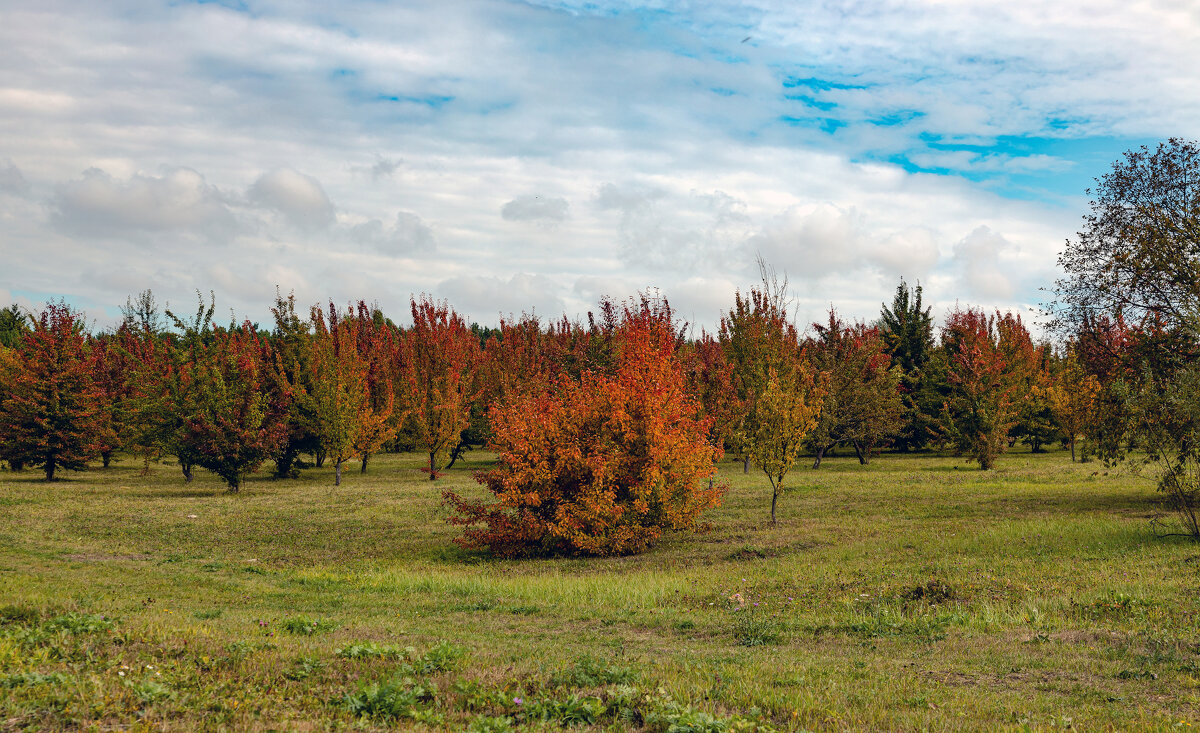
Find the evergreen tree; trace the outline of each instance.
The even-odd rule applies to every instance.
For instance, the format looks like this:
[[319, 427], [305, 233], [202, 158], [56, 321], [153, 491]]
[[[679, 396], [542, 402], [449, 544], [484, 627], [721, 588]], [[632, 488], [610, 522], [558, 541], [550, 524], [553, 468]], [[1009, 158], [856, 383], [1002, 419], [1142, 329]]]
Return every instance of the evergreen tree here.
[[902, 427], [892, 444], [901, 451], [919, 450], [925, 448], [933, 434], [942, 401], [936, 376], [940, 371], [930, 362], [935, 350], [931, 309], [923, 306], [921, 284], [911, 289], [902, 278], [891, 305], [882, 304], [880, 323], [886, 352], [901, 371], [900, 390], [903, 406]]

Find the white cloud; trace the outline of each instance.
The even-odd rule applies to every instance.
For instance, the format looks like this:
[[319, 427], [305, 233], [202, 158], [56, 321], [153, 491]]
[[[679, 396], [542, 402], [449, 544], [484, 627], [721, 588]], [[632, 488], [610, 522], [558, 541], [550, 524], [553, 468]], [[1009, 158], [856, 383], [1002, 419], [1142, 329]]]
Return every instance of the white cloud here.
[[10, 159], [0, 165], [0, 193], [5, 193], [13, 195], [24, 195], [29, 192], [30, 186], [21, 171]]
[[502, 219], [509, 221], [560, 222], [566, 219], [569, 206], [568, 202], [565, 198], [544, 196], [533, 194], [527, 194], [515, 198], [505, 203], [501, 210]]
[[54, 220], [65, 231], [86, 235], [117, 236], [133, 233], [172, 231], [203, 234], [212, 237], [228, 235], [238, 227], [226, 195], [206, 182], [203, 176], [191, 169], [177, 167], [161, 176], [136, 174], [126, 180], [118, 180], [104, 171], [94, 168], [85, 171], [81, 178], [59, 185], [53, 202]]
[[487, 324], [495, 324], [500, 317], [536, 312], [540, 316], [555, 318], [562, 314], [565, 308], [561, 287], [548, 276], [518, 273], [509, 278], [475, 275], [464, 275], [448, 279], [438, 285], [437, 293], [448, 300], [459, 313], [468, 314], [472, 320]]
[[1001, 257], [1014, 249], [1012, 244], [1000, 234], [985, 226], [980, 226], [954, 245], [954, 260], [959, 267], [968, 294], [984, 302], [1011, 299], [1015, 290], [1013, 280], [1001, 265]]
[[259, 177], [247, 192], [247, 197], [251, 202], [278, 212], [296, 227], [306, 230], [313, 230], [328, 227], [334, 220], [334, 208], [320, 183], [314, 178], [289, 168], [278, 168]]
[[396, 256], [425, 255], [436, 250], [436, 239], [433, 230], [416, 213], [400, 211], [390, 226], [385, 227], [379, 219], [373, 219], [350, 228], [350, 236], [354, 240], [384, 254]]

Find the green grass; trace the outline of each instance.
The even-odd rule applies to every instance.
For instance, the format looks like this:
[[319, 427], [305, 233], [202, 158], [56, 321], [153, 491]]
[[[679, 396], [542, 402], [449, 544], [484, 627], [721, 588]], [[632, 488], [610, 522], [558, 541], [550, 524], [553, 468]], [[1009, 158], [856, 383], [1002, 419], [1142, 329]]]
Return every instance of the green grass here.
[[775, 527], [767, 523], [770, 495], [765, 479], [730, 463], [720, 469], [732, 490], [704, 533], [669, 536], [650, 552], [628, 558], [503, 561], [456, 547], [440, 492], [482, 495], [471, 475], [484, 455], [432, 483], [421, 476], [418, 456], [376, 456], [366, 476], [350, 470], [335, 489], [331, 470], [309, 470], [297, 481], [253, 477], [236, 496], [207, 474], [185, 485], [174, 466], [154, 466], [145, 477], [133, 460], [47, 484], [34, 473], [0, 473], [0, 729], [107, 727], [309, 729], [348, 726], [442, 730], [751, 730], [1174, 729], [1200, 723], [1200, 544], [1155, 536], [1149, 519], [1163, 508], [1148, 479], [1071, 462], [1064, 452], [1035, 456], [1018, 450], [984, 474], [951, 457], [887, 455], [864, 467], [851, 458], [828, 458], [819, 471], [795, 469]]

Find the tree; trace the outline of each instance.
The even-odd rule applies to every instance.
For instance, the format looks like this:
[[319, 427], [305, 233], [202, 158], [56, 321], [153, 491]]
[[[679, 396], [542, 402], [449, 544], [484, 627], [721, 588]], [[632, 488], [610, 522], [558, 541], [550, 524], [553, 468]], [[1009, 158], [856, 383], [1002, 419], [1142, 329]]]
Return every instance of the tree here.
[[30, 316], [16, 303], [0, 310], [0, 346], [15, 348], [19, 345], [24, 336], [30, 329]]
[[815, 372], [800, 357], [782, 374], [773, 367], [769, 371], [765, 388], [757, 398], [754, 419], [745, 423], [741, 442], [750, 458], [768, 477], [772, 491], [770, 511], [772, 525], [777, 522], [777, 501], [784, 488], [785, 478], [801, 453], [808, 432], [815, 426], [822, 406], [822, 390], [816, 385]]
[[[389, 425], [394, 401], [391, 383], [382, 386], [389, 400], [378, 410], [373, 403], [370, 382], [370, 357], [360, 351], [359, 337], [363, 322], [351, 313], [339, 314], [334, 304], [330, 303], [328, 321], [315, 305], [310, 316], [315, 329], [307, 359], [311, 372], [305, 401], [315, 418], [315, 428], [321, 447], [335, 462], [335, 486], [340, 485], [344, 460], [355, 454], [365, 455], [377, 449], [395, 430]], [[364, 350], [370, 352], [369, 344]]]
[[477, 396], [474, 372], [478, 367], [479, 342], [460, 316], [453, 311], [446, 302], [437, 303], [428, 296], [411, 299], [412, 328], [404, 333], [404, 375], [411, 407], [406, 425], [415, 442], [428, 453], [430, 479], [435, 480], [448, 455], [470, 422], [471, 405]]
[[922, 305], [923, 290], [920, 284], [910, 289], [902, 278], [891, 305], [883, 304], [879, 324], [885, 344], [885, 351], [900, 370], [900, 392], [904, 412], [901, 428], [892, 445], [902, 451], [919, 450], [925, 447], [934, 431], [943, 398], [937, 393], [936, 364], [931, 365], [930, 360], [935, 348], [931, 309]]
[[1019, 318], [1010, 314], [989, 316], [980, 310], [968, 309], [951, 312], [941, 334], [947, 361], [947, 378], [950, 394], [943, 408], [942, 429], [960, 454], [965, 453], [985, 470], [992, 468], [997, 457], [1007, 449], [1010, 431], [1016, 423], [1020, 402], [1023, 397], [1020, 367], [1008, 358], [1017, 347], [1022, 332], [1028, 337]]
[[312, 330], [311, 322], [297, 313], [294, 292], [284, 298], [277, 288], [274, 305], [271, 309], [274, 322], [271, 340], [281, 380], [293, 395], [286, 420], [287, 436], [274, 460], [276, 478], [297, 478], [302, 465], [300, 456], [304, 454], [321, 455], [323, 464], [323, 454], [312, 402], [307, 398], [312, 392], [312, 371], [310, 362]]
[[[1102, 384], [1100, 419], [1092, 426], [1105, 459], [1113, 462], [1129, 455], [1132, 444], [1146, 447], [1138, 460], [1158, 464], [1159, 488], [1175, 502], [1187, 533], [1200, 539], [1195, 519], [1200, 493], [1200, 469], [1194, 453], [1199, 437], [1193, 389], [1197, 383], [1194, 364], [1200, 353], [1200, 144], [1172, 137], [1152, 151], [1146, 146], [1127, 152], [1097, 184], [1080, 232], [1058, 258], [1066, 276], [1056, 283], [1056, 300], [1048, 306], [1055, 316], [1054, 327], [1065, 336], [1078, 335], [1082, 360]], [[1109, 356], [1102, 353], [1107, 346], [1118, 346]], [[1107, 368], [1106, 375], [1091, 365]]]
[[702, 481], [712, 475], [720, 449], [707, 441], [709, 420], [699, 417], [699, 406], [685, 388], [682, 365], [677, 355], [678, 341], [667, 302], [645, 300], [618, 311], [612, 343], [612, 367], [585, 371], [577, 378], [562, 372], [538, 389], [516, 390], [491, 407], [492, 446], [500, 453], [497, 467], [478, 476], [496, 498], [492, 503], [470, 502], [449, 491], [444, 496], [457, 510], [450, 523], [464, 527], [463, 546], [488, 549], [504, 557], [550, 554], [608, 555], [641, 552], [653, 544], [664, 531], [694, 529], [702, 512], [718, 504], [726, 489]]
[[1094, 424], [1094, 415], [1102, 388], [1098, 379], [1085, 371], [1075, 354], [1075, 348], [1070, 345], [1062, 366], [1046, 385], [1041, 387], [1056, 422], [1070, 447], [1072, 462], [1076, 461], [1076, 444], [1079, 437], [1087, 432], [1090, 425]]
[[288, 391], [269, 389], [269, 382], [277, 377], [269, 343], [255, 332], [248, 321], [241, 328], [230, 331], [214, 331], [212, 342], [196, 352], [193, 360], [183, 366], [182, 434], [181, 440], [188, 454], [195, 456], [196, 464], [220, 476], [232, 492], [239, 491], [245, 478], [278, 451], [285, 439]]
[[853, 445], [861, 464], [869, 462], [870, 455], [880, 444], [900, 430], [903, 410], [900, 388], [900, 371], [892, 366], [879, 330], [861, 323], [850, 325], [843, 323], [831, 308], [827, 324], [812, 324], [818, 336], [809, 343], [808, 349], [815, 366], [823, 375], [824, 397], [818, 420], [809, 439], [817, 447], [813, 469], [818, 468], [826, 451], [841, 442]]
[[46, 481], [55, 481], [58, 469], [81, 470], [100, 453], [99, 439], [104, 426], [105, 396], [93, 377], [95, 354], [91, 348], [78, 315], [64, 303], [49, 303], [16, 349], [16, 367], [0, 410], [0, 439], [10, 460], [16, 459], [21, 464], [44, 467]]
[[1168, 330], [1191, 322], [1200, 302], [1200, 145], [1173, 137], [1152, 151], [1145, 146], [1125, 153], [1097, 183], [1082, 227], [1075, 240], [1069, 240], [1058, 261], [1066, 276], [1056, 282], [1056, 300], [1048, 306], [1055, 316], [1054, 327], [1066, 335], [1078, 332], [1090, 320], [1102, 317], [1119, 317], [1133, 324], [1152, 318]]
[[756, 432], [758, 402], [767, 387], [772, 369], [777, 374], [792, 374], [799, 351], [798, 336], [794, 325], [788, 318], [786, 306], [787, 280], [779, 281], [772, 270], [761, 261], [762, 289], [752, 289], [749, 294], [736, 293], [734, 307], [722, 316], [718, 337], [726, 358], [732, 369], [732, 380], [737, 400], [743, 409], [741, 419], [731, 432], [733, 449], [742, 455], [744, 472], [748, 472], [751, 457], [745, 439]]

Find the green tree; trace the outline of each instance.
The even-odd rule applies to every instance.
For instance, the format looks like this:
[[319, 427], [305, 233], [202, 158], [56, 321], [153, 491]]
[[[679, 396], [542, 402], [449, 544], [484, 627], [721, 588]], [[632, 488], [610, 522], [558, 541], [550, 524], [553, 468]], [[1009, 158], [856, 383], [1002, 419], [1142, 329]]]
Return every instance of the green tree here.
[[931, 437], [935, 432], [943, 397], [938, 390], [939, 385], [937, 364], [930, 364], [935, 348], [931, 308], [923, 306], [921, 284], [911, 289], [902, 278], [890, 307], [883, 303], [879, 323], [886, 351], [895, 366], [900, 369], [900, 392], [903, 409], [901, 429], [893, 441], [894, 448], [904, 451], [919, 450], [926, 447]]
[[819, 417], [809, 439], [817, 450], [813, 468], [819, 468], [826, 451], [840, 443], [852, 444], [861, 464], [866, 464], [877, 447], [901, 429], [903, 406], [900, 388], [900, 370], [892, 366], [879, 330], [861, 323], [850, 325], [843, 323], [831, 308], [827, 324], [812, 324], [818, 336], [806, 347], [816, 367], [823, 374], [824, 397]]

